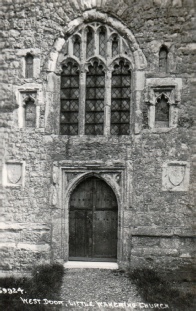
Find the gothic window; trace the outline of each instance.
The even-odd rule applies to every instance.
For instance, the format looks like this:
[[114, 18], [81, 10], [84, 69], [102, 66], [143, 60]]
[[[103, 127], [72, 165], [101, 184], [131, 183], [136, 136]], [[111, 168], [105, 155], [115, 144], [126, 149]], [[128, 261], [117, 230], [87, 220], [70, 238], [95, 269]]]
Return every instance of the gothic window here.
[[112, 56], [114, 57], [118, 55], [119, 53], [119, 44], [117, 35], [116, 34], [113, 38], [112, 43]]
[[130, 130], [131, 70], [130, 70], [133, 57], [131, 49], [128, 42], [109, 26], [95, 21], [94, 23], [84, 24], [79, 27], [75, 33], [68, 38], [67, 45], [67, 52], [62, 62], [61, 85], [60, 133], [63, 135], [130, 135]]
[[81, 46], [80, 41], [80, 37], [76, 35], [74, 38], [73, 47], [73, 54], [78, 58], [80, 58], [80, 50]]
[[94, 64], [89, 66], [89, 71], [87, 72], [86, 85], [86, 100], [85, 123], [85, 134], [90, 135], [103, 135], [104, 117], [104, 103], [105, 81], [105, 74], [103, 70], [103, 66], [98, 64], [98, 62], [94, 62]]
[[130, 92], [131, 76], [130, 72], [129, 67], [124, 61], [120, 61], [119, 64], [115, 66], [112, 74], [112, 78], [111, 113], [111, 134], [118, 135], [128, 135], [130, 131]]
[[87, 58], [88, 58], [94, 55], [94, 36], [93, 36], [94, 34], [92, 29], [90, 28], [92, 27], [88, 27], [87, 30], [87, 45], [86, 52]]
[[100, 28], [99, 39], [99, 54], [104, 57], [106, 56], [106, 46], [107, 48], [106, 39], [106, 29], [103, 27]]
[[34, 59], [32, 55], [31, 54], [27, 54], [25, 58], [25, 77], [28, 78], [33, 78], [33, 59]]
[[28, 99], [26, 99], [25, 104], [25, 127], [34, 127], [35, 129], [36, 125], [36, 107], [34, 101], [31, 97], [28, 97]]
[[163, 45], [160, 49], [159, 54], [159, 71], [161, 72], [165, 72], [166, 74], [167, 70], [167, 63], [168, 51], [166, 47], [164, 46]]
[[157, 98], [155, 108], [155, 127], [169, 127], [169, 107], [168, 98], [163, 94]]
[[64, 65], [63, 68], [61, 75], [61, 101], [60, 124], [60, 133], [66, 135], [77, 135], [78, 133], [78, 121], [79, 99], [79, 77], [78, 66], [76, 62], [72, 61], [71, 61]]

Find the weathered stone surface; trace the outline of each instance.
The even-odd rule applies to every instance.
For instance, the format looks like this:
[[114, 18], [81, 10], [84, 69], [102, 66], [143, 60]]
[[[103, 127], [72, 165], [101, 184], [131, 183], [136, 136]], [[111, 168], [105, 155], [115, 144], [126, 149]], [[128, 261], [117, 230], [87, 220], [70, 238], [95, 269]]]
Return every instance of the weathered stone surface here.
[[[168, 0], [136, 1], [131, 0], [113, 1], [80, 1], [76, 0], [62, 1], [50, 0], [46, 2], [34, 0], [28, 1], [21, 0], [15, 1], [1, 0], [1, 6], [0, 47], [2, 51], [0, 61], [0, 81], [2, 85], [0, 111], [0, 176], [6, 163], [26, 163], [23, 178], [14, 187], [0, 178], [1, 225], [0, 223], [1, 270], [29, 270], [35, 263], [67, 259], [69, 250], [68, 237], [69, 216], [68, 211], [70, 193], [81, 177], [97, 174], [106, 179], [118, 197], [119, 207], [119, 262], [134, 267], [150, 266], [179, 267], [193, 262], [193, 245], [194, 231], [193, 224], [196, 169], [195, 160], [195, 129], [194, 122], [196, 90], [195, 65], [195, 1]], [[105, 23], [123, 36], [128, 41], [133, 59], [130, 135], [117, 137], [109, 134], [95, 137], [86, 135], [74, 136], [59, 135], [60, 87], [60, 78], [61, 62], [69, 54], [67, 40], [84, 23], [96, 22]], [[156, 93], [156, 88], [170, 87], [170, 98], [175, 112], [172, 117], [175, 127], [163, 128], [151, 128], [153, 114], [149, 114], [149, 108], [153, 103], [154, 98], [147, 81], [154, 81], [150, 88]], [[26, 92], [36, 92], [36, 128], [24, 128], [24, 112], [22, 96]], [[177, 177], [168, 179], [168, 172], [164, 171], [167, 181], [163, 177], [163, 168], [165, 164], [178, 163], [187, 163], [188, 176], [181, 186], [175, 185], [179, 172], [175, 173]], [[167, 72], [159, 72], [159, 50], [162, 45], [167, 46], [169, 67]], [[25, 78], [25, 57], [28, 52], [34, 55], [34, 73], [32, 78]], [[120, 181], [114, 178], [120, 174]]]

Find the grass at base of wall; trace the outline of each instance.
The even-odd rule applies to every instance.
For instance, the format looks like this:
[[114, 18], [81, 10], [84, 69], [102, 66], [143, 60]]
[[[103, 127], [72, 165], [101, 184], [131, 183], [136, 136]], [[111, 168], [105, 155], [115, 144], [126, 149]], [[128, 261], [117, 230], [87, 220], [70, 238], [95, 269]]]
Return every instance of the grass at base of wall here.
[[[21, 311], [36, 310], [40, 311], [51, 310], [60, 310], [60, 305], [56, 305], [44, 304], [48, 302], [45, 299], [53, 301], [60, 301], [60, 290], [62, 282], [64, 271], [64, 267], [59, 264], [55, 264], [47, 265], [41, 265], [34, 268], [32, 274], [32, 278], [18, 278], [10, 277], [0, 278], [0, 288], [2, 292], [0, 295], [0, 310], [7, 311]], [[13, 293], [13, 289], [15, 289], [17, 293]], [[33, 301], [34, 300], [29, 301], [29, 299], [38, 299]], [[27, 299], [27, 304], [25, 299]]]
[[[156, 303], [161, 303], [170, 305], [168, 310], [179, 311], [195, 311], [195, 294], [191, 293], [179, 289], [179, 284], [171, 283], [171, 281], [167, 280], [167, 276], [163, 277], [153, 270], [149, 269], [136, 269], [130, 271], [129, 274], [131, 281], [135, 283], [138, 289], [139, 294], [141, 295], [146, 302], [151, 304]], [[158, 310], [157, 308], [153, 310]]]

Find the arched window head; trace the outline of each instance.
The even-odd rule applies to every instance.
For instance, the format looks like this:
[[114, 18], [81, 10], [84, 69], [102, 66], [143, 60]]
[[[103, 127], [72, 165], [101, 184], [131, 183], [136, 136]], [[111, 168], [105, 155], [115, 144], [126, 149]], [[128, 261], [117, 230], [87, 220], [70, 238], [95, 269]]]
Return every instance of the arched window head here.
[[103, 66], [96, 61], [94, 61], [94, 63], [89, 66], [89, 69], [87, 73], [86, 82], [86, 98], [85, 121], [85, 134], [88, 135], [103, 135], [104, 125], [104, 103], [105, 81], [105, 74], [103, 70]]
[[60, 124], [60, 134], [67, 135], [77, 135], [78, 133], [78, 121], [79, 99], [79, 77], [78, 64], [74, 61], [70, 60], [67, 64], [63, 65], [61, 76], [61, 101]]
[[81, 42], [80, 37], [77, 35], [76, 35], [73, 40], [74, 40], [73, 45], [73, 52], [74, 56], [77, 56], [75, 57], [80, 58], [80, 54]]
[[88, 58], [94, 55], [94, 32], [92, 28], [91, 27], [87, 27], [87, 41], [86, 52], [87, 58]]
[[134, 56], [131, 47], [130, 42], [115, 29], [105, 23], [96, 22], [84, 23], [78, 27], [74, 33], [70, 35], [67, 41], [67, 47], [62, 62], [61, 87], [60, 131], [61, 134], [66, 135], [130, 135], [130, 110], [131, 74], [130, 70], [133, 66]]
[[25, 77], [28, 78], [33, 78], [33, 59], [34, 59], [33, 55], [32, 55], [28, 53], [25, 58]]
[[104, 57], [105, 57], [106, 53], [107, 44], [106, 43], [106, 31], [105, 27], [100, 27], [99, 38], [99, 54]]
[[119, 43], [118, 36], [116, 35], [113, 36], [112, 45], [112, 57], [114, 57], [118, 55], [119, 53]]
[[167, 70], [168, 64], [167, 65], [168, 61], [168, 51], [166, 47], [164, 46], [163, 45], [160, 49], [159, 54], [159, 71], [161, 72], [165, 72], [166, 74]]
[[130, 131], [130, 106], [131, 84], [131, 74], [129, 68], [129, 64], [120, 59], [119, 64], [115, 64], [112, 76], [111, 109], [111, 135], [129, 135]]
[[36, 126], [36, 107], [34, 101], [31, 97], [28, 97], [25, 101], [25, 127], [31, 127], [35, 128]]
[[169, 125], [169, 107], [168, 98], [163, 94], [157, 98], [155, 108], [155, 127], [168, 127]]

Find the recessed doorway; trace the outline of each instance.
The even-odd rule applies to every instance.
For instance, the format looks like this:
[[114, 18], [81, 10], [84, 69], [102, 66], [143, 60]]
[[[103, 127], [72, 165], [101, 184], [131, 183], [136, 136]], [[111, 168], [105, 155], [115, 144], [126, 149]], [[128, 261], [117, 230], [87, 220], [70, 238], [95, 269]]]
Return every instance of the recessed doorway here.
[[90, 261], [101, 261], [108, 262], [117, 261], [117, 245], [118, 211], [118, 206], [115, 194], [109, 185], [102, 179], [92, 176], [94, 177], [89, 177], [80, 182], [73, 191], [70, 198], [69, 213], [69, 260]]

